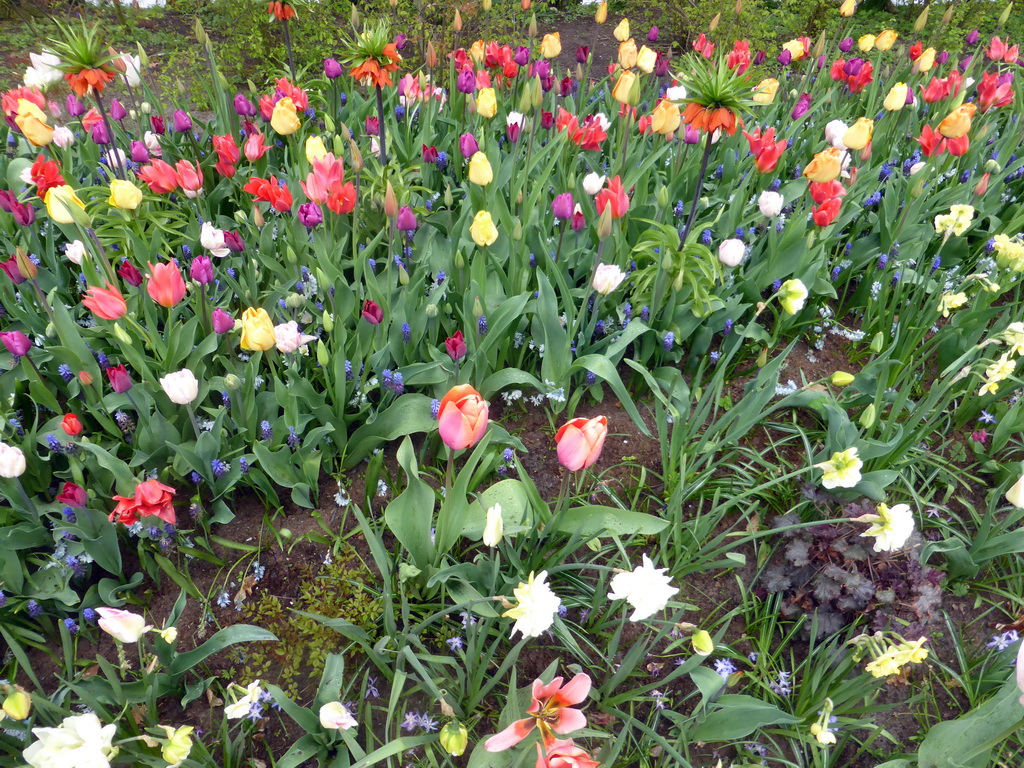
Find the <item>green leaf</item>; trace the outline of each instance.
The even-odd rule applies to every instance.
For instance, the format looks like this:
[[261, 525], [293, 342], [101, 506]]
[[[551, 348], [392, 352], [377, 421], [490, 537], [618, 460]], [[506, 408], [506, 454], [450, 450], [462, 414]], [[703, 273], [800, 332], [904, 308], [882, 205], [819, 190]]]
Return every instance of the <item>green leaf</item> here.
[[192, 669], [214, 654], [219, 652], [235, 644], [244, 642], [277, 641], [277, 636], [263, 628], [249, 625], [235, 625], [218, 631], [208, 640], [199, 647], [190, 652], [176, 655], [170, 669], [171, 675], [179, 675]]
[[461, 533], [465, 537], [475, 540], [482, 538], [487, 510], [496, 504], [500, 504], [505, 535], [513, 534], [523, 530], [524, 520], [529, 504], [527, 492], [522, 482], [517, 479], [505, 479], [491, 486], [480, 494], [477, 499], [472, 503]]
[[415, 565], [423, 571], [432, 563], [434, 555], [434, 546], [431, 541], [431, 529], [434, 515], [435, 499], [433, 489], [420, 479], [411, 439], [406, 437], [397, 451], [397, 460], [405, 472], [407, 484], [405, 490], [387, 506], [384, 516], [386, 524], [409, 553]]
[[582, 370], [594, 373], [597, 377], [607, 382], [639, 430], [646, 436], [651, 437], [651, 433], [641, 417], [629, 393], [626, 389], [616, 369], [607, 357], [597, 354], [590, 354], [577, 359], [571, 366], [570, 371]]
[[591, 537], [609, 533], [621, 536], [650, 535], [659, 533], [668, 526], [669, 521], [644, 513], [599, 505], [585, 505], [565, 510], [557, 529], [569, 534], [577, 533], [582, 537]]
[[352, 433], [347, 446], [344, 467], [349, 469], [363, 459], [376, 447], [385, 442], [416, 433], [429, 432], [436, 429], [436, 419], [431, 415], [430, 400], [425, 395], [409, 393], [398, 397], [393, 404], [382, 412], [372, 421], [366, 422]]
[[732, 741], [746, 737], [759, 728], [769, 725], [797, 724], [802, 722], [801, 718], [789, 714], [771, 704], [747, 695], [726, 694], [720, 697], [714, 705], [715, 709], [710, 713], [706, 719], [690, 732], [689, 736], [692, 741], [711, 742]]

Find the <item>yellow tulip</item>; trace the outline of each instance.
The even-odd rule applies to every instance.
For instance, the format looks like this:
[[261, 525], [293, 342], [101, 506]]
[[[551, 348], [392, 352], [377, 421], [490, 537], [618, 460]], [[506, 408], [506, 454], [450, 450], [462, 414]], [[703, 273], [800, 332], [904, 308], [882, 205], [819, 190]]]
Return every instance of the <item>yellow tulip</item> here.
[[876, 37], [870, 34], [867, 34], [860, 37], [857, 42], [859, 50], [866, 53], [871, 51], [875, 47]]
[[633, 86], [637, 81], [637, 75], [629, 70], [623, 70], [615, 84], [612, 94], [613, 98], [623, 104], [632, 104], [634, 100], [632, 92], [634, 90]]
[[476, 105], [477, 113], [486, 118], [493, 118], [497, 112], [496, 94], [493, 88], [481, 88], [476, 97]]
[[971, 127], [973, 117], [977, 109], [976, 104], [969, 102], [955, 109], [940, 122], [938, 126], [938, 131], [944, 138], [960, 138], [968, 133]]
[[677, 105], [666, 99], [662, 99], [651, 114], [651, 129], [655, 132], [667, 136], [673, 133], [679, 128], [681, 121], [680, 109]]
[[608, 13], [608, 4], [606, 0], [603, 0], [600, 4], [595, 14], [595, 22], [598, 24], [603, 24], [606, 22]]
[[915, 69], [919, 72], [926, 72], [934, 67], [936, 56], [936, 50], [932, 46], [923, 51], [921, 55], [914, 64]]
[[289, 97], [284, 97], [277, 102], [274, 107], [271, 120], [271, 126], [279, 135], [289, 135], [299, 130], [301, 124], [297, 116], [297, 110], [293, 100]]
[[900, 111], [906, 104], [909, 89], [906, 83], [896, 83], [889, 91], [883, 103], [884, 108], [889, 111]]
[[862, 150], [869, 144], [872, 138], [874, 125], [874, 121], [865, 117], [861, 117], [852, 126], [848, 128], [843, 137], [842, 142], [848, 149], [855, 150]]
[[840, 15], [845, 18], [851, 17], [854, 13], [856, 6], [856, 0], [844, 0], [840, 8]]
[[305, 153], [307, 161], [312, 165], [314, 161], [321, 160], [326, 156], [327, 150], [321, 137], [317, 136], [311, 136], [307, 138], [305, 145]]
[[493, 179], [492, 167], [486, 154], [481, 151], [477, 151], [470, 159], [468, 174], [469, 180], [476, 185], [483, 186], [490, 184]]
[[774, 100], [777, 91], [779, 87], [779, 82], [774, 78], [766, 78], [759, 83], [756, 87], [752, 98], [755, 103], [764, 104], [771, 104]]
[[143, 198], [142, 191], [129, 181], [116, 179], [110, 182], [110, 189], [111, 193], [107, 203], [116, 208], [124, 210], [135, 210], [139, 205]]
[[472, 44], [470, 51], [470, 55], [476, 65], [479, 66], [484, 63], [485, 53], [485, 44], [481, 39]]
[[618, 59], [619, 65], [624, 69], [630, 69], [636, 65], [638, 54], [636, 45], [633, 39], [631, 38], [619, 44]]
[[624, 42], [630, 38], [630, 28], [628, 18], [623, 18], [614, 30], [613, 35], [618, 42]]
[[543, 57], [549, 59], [557, 57], [561, 52], [560, 34], [557, 32], [545, 34], [541, 43], [541, 53]]
[[782, 45], [783, 50], [790, 51], [793, 63], [801, 60], [807, 56], [807, 49], [806, 49], [803, 41], [799, 39], [793, 39]]
[[475, 216], [471, 225], [470, 230], [471, 237], [477, 246], [484, 247], [492, 245], [496, 240], [498, 236], [498, 232], [496, 227], [489, 212], [485, 211], [479, 211]]
[[641, 47], [636, 59], [636, 66], [642, 71], [648, 74], [653, 72], [657, 59], [657, 53], [645, 45]]
[[242, 330], [240, 344], [242, 349], [252, 351], [266, 351], [275, 346], [276, 338], [273, 323], [268, 313], [264, 309], [249, 308], [244, 311], [241, 320]]
[[833, 147], [816, 154], [802, 174], [812, 182], [820, 183], [833, 181], [838, 177], [841, 171], [841, 153], [839, 149]]
[[72, 224], [75, 220], [75, 207], [83, 211], [85, 210], [85, 205], [77, 196], [73, 188], [66, 184], [50, 188], [46, 193], [44, 200], [48, 214], [53, 221], [62, 224]]
[[898, 33], [891, 29], [886, 29], [877, 36], [875, 40], [875, 48], [880, 51], [887, 51], [892, 48], [898, 38]]
[[17, 112], [14, 119], [16, 124], [28, 141], [33, 145], [39, 147], [48, 145], [53, 139], [53, 128], [47, 125], [45, 114], [32, 102], [25, 99], [19, 99], [17, 103]]

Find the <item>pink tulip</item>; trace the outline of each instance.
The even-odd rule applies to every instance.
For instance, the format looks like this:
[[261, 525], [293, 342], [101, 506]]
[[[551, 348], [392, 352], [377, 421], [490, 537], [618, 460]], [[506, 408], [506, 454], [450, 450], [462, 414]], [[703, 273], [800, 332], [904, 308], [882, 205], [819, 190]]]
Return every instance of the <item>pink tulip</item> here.
[[576, 471], [592, 466], [600, 456], [607, 433], [607, 417], [600, 416], [589, 420], [582, 418], [573, 419], [562, 426], [555, 435], [558, 458], [561, 464], [571, 471]]
[[461, 450], [475, 445], [484, 435], [488, 422], [488, 406], [479, 393], [469, 384], [454, 386], [442, 399], [438, 410], [439, 432], [444, 443], [453, 450]]
[[515, 722], [486, 741], [484, 747], [487, 752], [502, 752], [521, 742], [535, 727], [539, 727], [544, 741], [549, 742], [553, 739], [552, 732], [566, 734], [586, 727], [586, 717], [581, 711], [570, 706], [582, 703], [589, 695], [592, 680], [587, 674], [579, 673], [563, 686], [563, 677], [556, 677], [547, 686], [539, 679], [534, 681], [532, 687], [532, 702], [526, 713], [531, 716]]

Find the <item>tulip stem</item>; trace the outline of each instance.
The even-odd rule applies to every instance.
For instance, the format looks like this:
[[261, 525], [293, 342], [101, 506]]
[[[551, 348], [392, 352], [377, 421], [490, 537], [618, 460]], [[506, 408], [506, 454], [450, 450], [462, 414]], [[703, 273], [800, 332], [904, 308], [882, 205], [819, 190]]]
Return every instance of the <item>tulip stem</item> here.
[[108, 135], [109, 144], [108, 145], [107, 156], [109, 165], [119, 179], [126, 179], [127, 175], [125, 168], [121, 164], [121, 159], [117, 152], [117, 148], [114, 133], [100, 94], [98, 91], [94, 93], [94, 99], [96, 103]]
[[445, 484], [445, 498], [447, 499], [451, 492], [453, 487], [454, 473], [454, 449], [449, 448], [448, 458], [446, 471]]
[[186, 406], [197, 440], [198, 441], [200, 437], [200, 431], [198, 423], [193, 409], [191, 403], [187, 403]]
[[283, 20], [283, 35], [288, 56], [289, 68], [292, 81], [295, 82], [296, 78], [292, 46], [291, 42], [289, 25], [289, 21], [287, 18]]
[[707, 131], [705, 137], [705, 145], [697, 181], [697, 184], [690, 210], [684, 229], [681, 235], [681, 243], [685, 245], [695, 219], [699, 202], [710, 157], [712, 146], [712, 140], [713, 132]]
[[383, 93], [380, 85], [375, 85], [376, 95], [376, 100], [379, 122], [378, 131], [380, 142], [380, 160], [383, 167], [387, 167], [388, 161], [386, 146], [386, 139], [385, 118], [383, 100]]

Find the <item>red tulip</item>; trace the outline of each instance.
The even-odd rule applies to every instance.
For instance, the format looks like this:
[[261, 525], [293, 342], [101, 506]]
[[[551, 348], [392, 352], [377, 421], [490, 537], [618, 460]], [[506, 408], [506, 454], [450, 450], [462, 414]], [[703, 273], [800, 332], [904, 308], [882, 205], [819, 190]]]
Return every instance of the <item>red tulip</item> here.
[[464, 340], [463, 334], [460, 330], [450, 337], [446, 339], [445, 344], [446, 351], [452, 360], [456, 362], [466, 356], [467, 352], [467, 346]]
[[751, 152], [755, 159], [755, 166], [761, 173], [767, 173], [775, 170], [779, 159], [787, 146], [787, 140], [775, 141], [775, 132], [773, 127], [762, 134], [760, 127], [756, 127], [753, 133], [742, 132], [749, 142]]
[[817, 207], [812, 209], [812, 215], [814, 223], [818, 226], [822, 227], [827, 226], [833, 223], [840, 212], [841, 200], [839, 197], [834, 197]]
[[375, 326], [379, 325], [383, 319], [383, 310], [377, 303], [371, 300], [365, 300], [361, 314], [366, 321]]
[[618, 219], [625, 215], [629, 208], [629, 198], [622, 184], [620, 177], [618, 176], [607, 182], [607, 187], [598, 192], [595, 199], [596, 208], [599, 214], [603, 213], [606, 207], [610, 205], [612, 218]]
[[484, 435], [488, 422], [488, 406], [479, 393], [471, 385], [459, 385], [452, 388], [441, 401], [438, 413], [440, 435], [444, 443], [453, 450], [461, 450], [475, 445]]
[[65, 415], [61, 423], [61, 427], [66, 434], [72, 437], [82, 434], [83, 426], [77, 416], [73, 412]]

